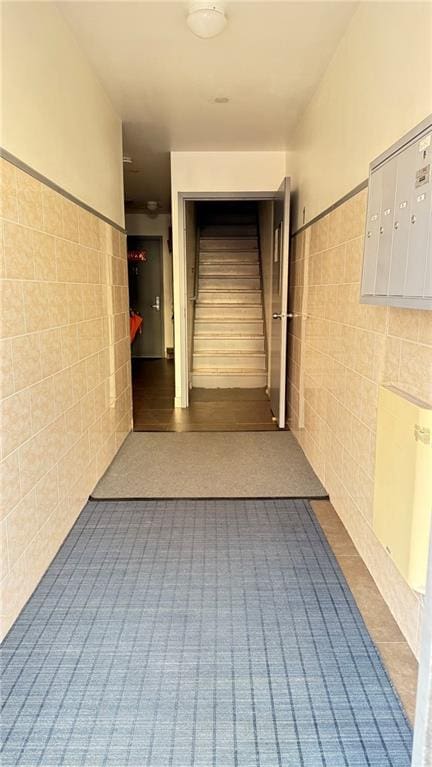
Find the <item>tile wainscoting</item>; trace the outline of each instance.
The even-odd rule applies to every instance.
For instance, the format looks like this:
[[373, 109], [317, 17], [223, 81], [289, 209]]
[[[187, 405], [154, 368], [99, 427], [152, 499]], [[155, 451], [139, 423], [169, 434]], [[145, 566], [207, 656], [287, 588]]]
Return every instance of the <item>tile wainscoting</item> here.
[[1, 265], [3, 278], [1, 336], [1, 415], [2, 435], [1, 458], [1, 503], [3, 635], [8, 631], [62, 543], [95, 485], [132, 427], [127, 272], [125, 236], [105, 222], [5, 160], [1, 160]]
[[372, 524], [377, 405], [379, 384], [393, 384], [428, 403], [432, 403], [432, 313], [425, 310], [411, 310], [361, 305], [359, 301], [367, 190], [363, 190], [293, 238], [290, 280], [290, 305], [295, 315], [290, 328], [288, 394], [289, 425], [328, 492], [333, 505], [348, 531], [414, 653], [418, 655], [423, 602], [422, 597], [410, 589], [373, 533]]

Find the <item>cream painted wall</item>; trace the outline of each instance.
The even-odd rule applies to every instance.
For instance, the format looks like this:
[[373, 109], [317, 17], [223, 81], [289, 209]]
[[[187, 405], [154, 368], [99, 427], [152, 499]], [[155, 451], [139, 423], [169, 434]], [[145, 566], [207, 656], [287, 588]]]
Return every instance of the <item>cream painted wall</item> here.
[[2, 6], [2, 109], [1, 146], [20, 160], [116, 223], [124, 225], [121, 120], [115, 112], [99, 81], [85, 58], [59, 10], [51, 3], [5, 2]]
[[192, 191], [202, 192], [211, 191], [235, 192], [252, 191], [266, 191], [278, 188], [285, 174], [286, 158], [285, 152], [171, 152], [171, 167], [172, 193]]
[[168, 249], [169, 229], [171, 222], [171, 216], [168, 214], [160, 214], [156, 217], [152, 217], [144, 213], [132, 213], [126, 215], [126, 229], [128, 235], [157, 236], [162, 237], [163, 243], [163, 272], [164, 294], [164, 338], [165, 354], [167, 347], [173, 347], [173, 323], [172, 319], [173, 309], [172, 272], [172, 255]]
[[[369, 162], [429, 114], [432, 110], [432, 4], [424, 2], [372, 2], [360, 4], [339, 44], [319, 87], [297, 126], [295, 134], [295, 174], [296, 206], [295, 229], [303, 224], [302, 210], [306, 208], [305, 222], [309, 221], [367, 178]], [[287, 163], [292, 169], [292, 155]]]
[[287, 152], [171, 152], [172, 221], [173, 225], [173, 268], [176, 364], [175, 370], [176, 382], [176, 406], [186, 407], [188, 394], [187, 330], [186, 303], [186, 274], [184, 254], [184, 224], [182, 212], [178, 208], [178, 194], [190, 192], [200, 193], [213, 192], [241, 193], [246, 192], [261, 192], [277, 190], [284, 176], [287, 162]]

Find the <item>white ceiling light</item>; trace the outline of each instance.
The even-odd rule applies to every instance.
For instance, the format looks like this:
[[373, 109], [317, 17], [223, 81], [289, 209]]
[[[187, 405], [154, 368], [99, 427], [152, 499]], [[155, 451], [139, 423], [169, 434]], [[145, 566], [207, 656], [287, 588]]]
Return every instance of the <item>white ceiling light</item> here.
[[197, 36], [201, 38], [211, 38], [221, 33], [227, 24], [227, 20], [223, 3], [219, 2], [192, 2], [189, 6], [189, 12], [187, 18], [187, 23], [192, 32]]
[[150, 214], [157, 214], [159, 207], [159, 201], [150, 200], [146, 202], [146, 207], [147, 209]]

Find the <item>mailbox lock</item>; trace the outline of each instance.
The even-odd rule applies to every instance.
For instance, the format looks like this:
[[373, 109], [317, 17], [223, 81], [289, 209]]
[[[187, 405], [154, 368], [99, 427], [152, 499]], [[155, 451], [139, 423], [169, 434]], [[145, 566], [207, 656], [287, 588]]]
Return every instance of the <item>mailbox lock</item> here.
[[411, 219], [411, 223], [414, 224], [416, 223], [416, 215], [414, 214], [412, 214]]
[[382, 226], [380, 226], [380, 234], [383, 234], [384, 232], [384, 227]]
[[399, 223], [400, 222], [396, 221], [394, 223], [394, 228], [396, 231], [399, 227]]
[[367, 232], [367, 236], [369, 239], [372, 235], [372, 232], [370, 231]]

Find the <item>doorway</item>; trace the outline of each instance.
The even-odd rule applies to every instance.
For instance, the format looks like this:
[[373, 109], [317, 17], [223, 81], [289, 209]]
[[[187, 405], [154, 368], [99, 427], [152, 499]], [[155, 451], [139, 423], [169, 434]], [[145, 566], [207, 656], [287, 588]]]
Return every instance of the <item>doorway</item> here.
[[[282, 269], [283, 243], [288, 243], [287, 226], [278, 215], [278, 194], [274, 192], [243, 198], [198, 198], [184, 200], [182, 227], [183, 237], [181, 254], [174, 251], [174, 295], [179, 290], [178, 260], [181, 255], [184, 292], [181, 303], [175, 303], [175, 327], [176, 347], [175, 362], [153, 355], [143, 359], [133, 352], [134, 386], [134, 430], [139, 431], [274, 431], [285, 426], [285, 413], [274, 409], [271, 402], [275, 366], [269, 364], [277, 355], [282, 376], [286, 375], [285, 355], [280, 354], [283, 333], [279, 332], [276, 344], [272, 315], [275, 305], [275, 292], [273, 271], [275, 228], [278, 234], [277, 269], [281, 277], [277, 285], [284, 284], [286, 301], [288, 272]], [[178, 395], [178, 370], [185, 366], [180, 382], [182, 386], [187, 382], [187, 397], [180, 403]], [[156, 281], [148, 296], [147, 305], [155, 312]], [[284, 400], [284, 391], [278, 385], [278, 401]], [[283, 312], [283, 300], [278, 299], [277, 312]], [[286, 321], [275, 324], [286, 328]], [[289, 191], [285, 208], [289, 210]], [[131, 308], [135, 293], [131, 289]]]
[[[134, 424], [135, 430], [146, 430], [156, 418], [150, 412], [173, 407], [174, 395], [174, 361], [166, 357], [166, 351], [164, 345], [164, 295], [163, 272], [163, 242], [160, 236], [134, 236], [127, 237], [129, 297], [130, 313], [134, 320], [131, 324], [131, 356]], [[135, 321], [136, 333], [132, 341], [132, 328]]]
[[128, 274], [130, 311], [138, 316], [142, 321], [132, 343], [132, 358], [146, 359], [153, 358], [159, 359], [164, 356], [163, 315], [163, 282], [162, 241], [160, 237], [149, 237], [129, 236], [127, 240], [128, 258]]
[[[286, 352], [288, 311], [289, 220], [290, 190], [289, 179], [284, 179], [278, 191], [239, 193], [205, 193], [179, 192], [173, 209], [174, 231], [173, 267], [174, 277], [174, 304], [176, 316], [176, 405], [182, 409], [193, 403], [196, 389], [260, 388], [270, 395], [273, 415], [279, 428], [285, 428]], [[277, 283], [279, 294], [272, 285], [273, 260], [280, 277]], [[264, 323], [265, 334], [263, 354], [261, 331], [257, 326]], [[278, 246], [274, 248], [276, 234]], [[244, 242], [237, 245], [237, 238]]]

